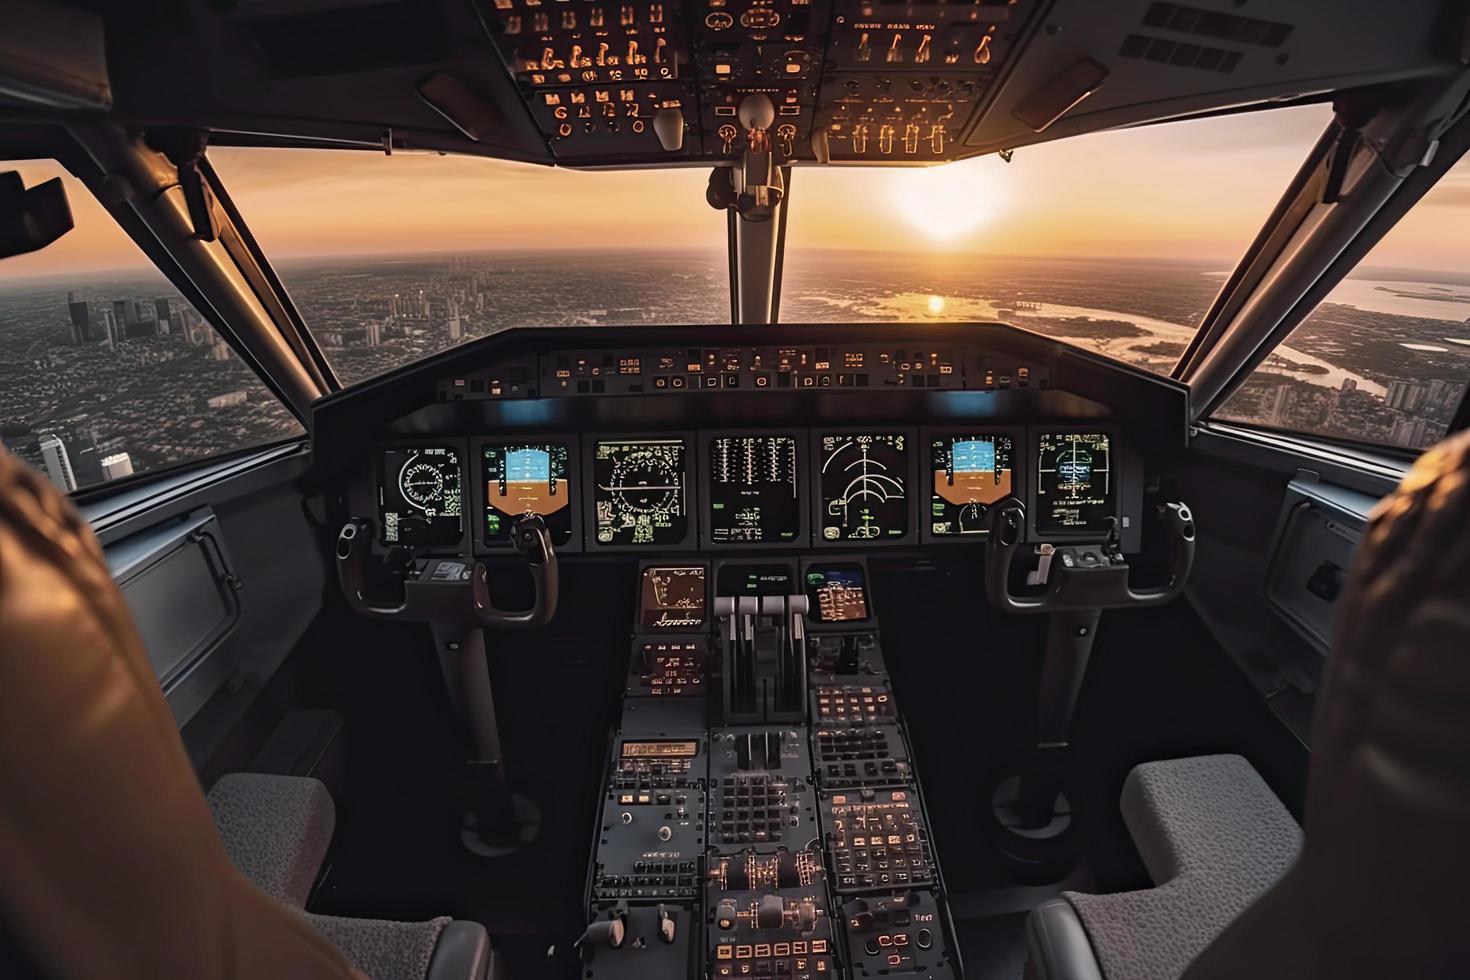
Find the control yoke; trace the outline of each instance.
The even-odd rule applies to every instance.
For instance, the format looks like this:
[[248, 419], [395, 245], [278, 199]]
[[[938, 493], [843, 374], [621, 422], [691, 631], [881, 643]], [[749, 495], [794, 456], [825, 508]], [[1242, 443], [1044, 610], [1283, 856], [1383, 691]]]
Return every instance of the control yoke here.
[[480, 562], [470, 563], [461, 558], [431, 558], [414, 561], [403, 580], [403, 599], [396, 603], [383, 603], [369, 597], [365, 578], [371, 549], [368, 521], [352, 518], [340, 530], [336, 550], [338, 579], [350, 606], [360, 614], [374, 618], [460, 624], [505, 629], [536, 629], [548, 624], [556, 612], [559, 594], [558, 562], [545, 523], [539, 515], [526, 515], [517, 521], [511, 532], [512, 545], [526, 560], [534, 590], [534, 600], [528, 609], [512, 611], [497, 609], [490, 595], [486, 567]]
[[1019, 596], [1010, 591], [1011, 562], [1020, 549], [1021, 530], [1025, 525], [1025, 508], [1015, 500], [1003, 505], [996, 517], [986, 558], [986, 589], [991, 603], [1004, 611], [1030, 613], [1160, 605], [1174, 599], [1184, 588], [1194, 561], [1196, 531], [1192, 514], [1186, 505], [1177, 501], [1163, 504], [1157, 509], [1168, 536], [1168, 575], [1160, 585], [1145, 589], [1135, 589], [1128, 582], [1129, 568], [1114, 540], [1104, 545], [1039, 545], [1040, 564], [1028, 577], [1029, 584], [1046, 586], [1040, 594]]

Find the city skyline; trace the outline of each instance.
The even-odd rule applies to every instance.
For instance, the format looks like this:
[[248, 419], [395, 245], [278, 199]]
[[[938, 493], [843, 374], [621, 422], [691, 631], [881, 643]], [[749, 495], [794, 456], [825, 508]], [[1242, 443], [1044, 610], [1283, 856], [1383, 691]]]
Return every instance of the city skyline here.
[[[301, 425], [188, 304], [156, 272], [86, 285], [36, 283], [0, 291], [0, 440], [69, 489], [299, 435]], [[568, 253], [539, 252], [345, 259], [281, 264], [282, 278], [341, 381], [349, 385], [507, 326], [715, 323], [728, 318], [728, 281], [721, 254], [626, 252], [576, 256], [577, 278], [567, 279]], [[962, 262], [934, 263], [922, 255], [814, 253], [789, 265], [783, 285], [783, 315], [792, 322], [1001, 320], [1157, 373], [1169, 372], [1218, 289], [1222, 273], [1207, 262], [990, 258], [981, 280]], [[1347, 280], [1257, 370], [1216, 417], [1420, 449], [1441, 437], [1464, 390], [1470, 342], [1470, 287], [1421, 281]]]

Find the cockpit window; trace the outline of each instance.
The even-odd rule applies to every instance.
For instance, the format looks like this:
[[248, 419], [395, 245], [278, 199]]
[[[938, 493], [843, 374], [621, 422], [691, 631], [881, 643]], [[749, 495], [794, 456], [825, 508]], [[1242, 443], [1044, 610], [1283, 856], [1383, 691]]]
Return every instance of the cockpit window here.
[[302, 435], [302, 425], [202, 317], [156, 269], [89, 192], [52, 160], [16, 164], [0, 162], [0, 171], [16, 170], [27, 187], [62, 177], [75, 228], [39, 251], [0, 260], [0, 440], [10, 451], [43, 470], [64, 492], [83, 489], [126, 477]]
[[781, 309], [783, 321], [917, 321], [999, 319], [1162, 373], [1172, 369], [1213, 299], [1331, 117], [1330, 108], [1316, 104], [1095, 134], [1018, 149], [1009, 164], [995, 156], [925, 169], [852, 169], [797, 173], [792, 188]]
[[1220, 419], [1417, 451], [1442, 440], [1470, 381], [1470, 159], [1468, 155], [1455, 164], [1259, 367], [1215, 415]]
[[725, 216], [705, 204], [706, 170], [578, 172], [475, 158], [406, 153], [212, 148], [209, 157], [342, 382], [351, 384], [471, 339], [513, 326], [729, 323], [730, 301]]

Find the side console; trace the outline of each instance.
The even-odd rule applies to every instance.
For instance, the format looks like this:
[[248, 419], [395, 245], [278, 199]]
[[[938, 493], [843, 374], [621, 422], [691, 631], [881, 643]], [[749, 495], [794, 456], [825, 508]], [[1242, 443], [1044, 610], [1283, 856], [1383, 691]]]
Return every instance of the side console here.
[[907, 737], [889, 680], [862, 561], [791, 561], [644, 566], [620, 724], [611, 741], [605, 796], [587, 888], [588, 928], [579, 942], [586, 980], [614, 977], [792, 978], [957, 978], [963, 975]]

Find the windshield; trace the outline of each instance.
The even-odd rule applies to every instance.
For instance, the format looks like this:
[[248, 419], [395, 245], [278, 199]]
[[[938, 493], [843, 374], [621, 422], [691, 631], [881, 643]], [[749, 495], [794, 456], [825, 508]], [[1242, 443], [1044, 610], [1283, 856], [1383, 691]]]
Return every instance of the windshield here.
[[420, 154], [215, 148], [209, 157], [343, 383], [354, 383], [473, 338], [507, 327], [615, 324], [706, 324], [730, 321], [725, 216], [704, 204], [705, 170], [586, 173], [472, 158]]
[[[796, 169], [793, 177], [780, 314], [783, 322], [1003, 319], [1163, 373], [1171, 369], [1212, 299], [1330, 117], [1329, 108], [1313, 105], [1120, 131], [1023, 148], [1009, 165], [994, 156], [932, 169]], [[705, 205], [706, 169], [585, 173], [479, 159], [396, 153], [214, 148], [210, 158], [344, 383], [359, 381], [477, 336], [515, 325], [708, 324], [730, 320], [725, 215]]]
[[302, 435], [302, 426], [200, 314], [139, 250], [85, 186], [52, 161], [0, 162], [0, 171], [16, 170], [27, 187], [59, 177], [64, 182], [75, 228], [45, 249], [0, 260], [0, 443], [47, 474], [60, 489], [71, 491]]
[[789, 225], [781, 316], [789, 321], [942, 320], [1001, 320], [1074, 343], [1163, 374], [1173, 367], [1220, 288], [1332, 116], [1327, 106], [1307, 106], [1100, 133], [1019, 149], [1010, 163], [991, 156], [926, 170], [829, 170], [795, 182]]

